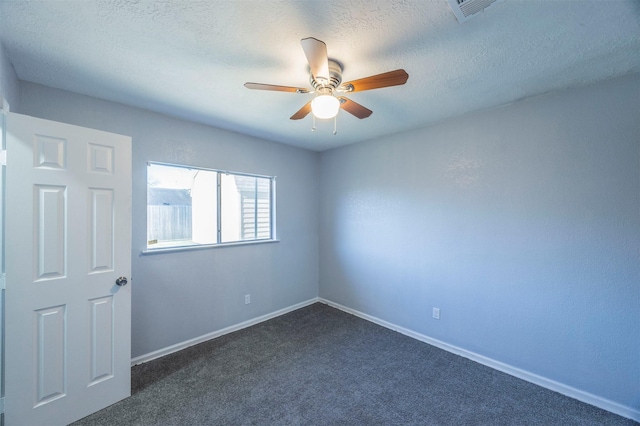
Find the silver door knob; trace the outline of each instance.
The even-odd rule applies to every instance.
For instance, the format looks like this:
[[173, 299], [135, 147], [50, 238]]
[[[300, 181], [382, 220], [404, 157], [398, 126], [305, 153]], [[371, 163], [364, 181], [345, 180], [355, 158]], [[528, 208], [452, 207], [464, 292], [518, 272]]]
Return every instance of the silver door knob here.
[[126, 277], [122, 276], [118, 278], [117, 278], [115, 282], [116, 285], [121, 286], [125, 286], [128, 282]]

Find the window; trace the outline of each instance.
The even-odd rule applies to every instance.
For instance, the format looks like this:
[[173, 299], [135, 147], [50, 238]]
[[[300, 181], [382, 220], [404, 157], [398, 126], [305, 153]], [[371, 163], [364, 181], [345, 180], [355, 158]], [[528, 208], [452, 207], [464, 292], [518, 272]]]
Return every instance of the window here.
[[274, 239], [275, 178], [272, 177], [150, 162], [147, 168], [147, 248], [151, 250], [165, 248], [220, 244]]

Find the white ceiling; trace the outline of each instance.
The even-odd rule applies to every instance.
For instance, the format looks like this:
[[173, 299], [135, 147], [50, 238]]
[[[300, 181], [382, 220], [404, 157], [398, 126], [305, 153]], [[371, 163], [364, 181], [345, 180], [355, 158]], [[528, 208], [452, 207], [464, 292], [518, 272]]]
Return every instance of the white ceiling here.
[[[503, 105], [526, 97], [640, 71], [640, 2], [636, 0], [592, 1], [564, 1], [506, 0], [460, 25], [445, 0], [391, 1], [387, 0], [297, 1], [144, 1], [112, 0], [90, 1], [40, 1], [0, 0], [2, 42], [19, 79], [143, 108], [234, 131], [318, 151], [420, 127], [472, 111]], [[360, 120], [342, 111], [338, 117], [338, 135], [332, 135], [333, 121], [320, 123], [316, 132], [311, 133], [311, 116], [295, 122], [289, 119], [313, 95], [249, 90], [242, 86], [247, 81], [283, 85], [308, 87], [308, 66], [299, 40], [312, 36], [327, 43], [329, 57], [344, 64], [344, 82], [404, 67], [410, 76], [406, 85], [349, 94], [349, 98], [373, 110], [373, 116]]]

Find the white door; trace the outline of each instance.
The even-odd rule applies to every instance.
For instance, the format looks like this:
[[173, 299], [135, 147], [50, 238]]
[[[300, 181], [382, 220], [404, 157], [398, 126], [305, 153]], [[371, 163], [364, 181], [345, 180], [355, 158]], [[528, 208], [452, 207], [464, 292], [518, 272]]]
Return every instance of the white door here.
[[12, 113], [7, 115], [6, 220], [5, 420], [7, 426], [67, 424], [114, 403], [130, 395], [130, 285], [115, 285], [119, 276], [130, 277], [131, 138]]

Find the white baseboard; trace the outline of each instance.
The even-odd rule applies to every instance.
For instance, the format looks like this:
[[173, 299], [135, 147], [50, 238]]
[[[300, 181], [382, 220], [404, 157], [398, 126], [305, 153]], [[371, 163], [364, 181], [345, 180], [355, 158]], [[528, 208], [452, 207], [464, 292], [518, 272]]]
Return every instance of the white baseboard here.
[[467, 350], [444, 342], [396, 325], [326, 299], [318, 298], [320, 302], [397, 332], [455, 354], [516, 377], [578, 400], [632, 420], [640, 421], [640, 410], [635, 409], [555, 381]]
[[309, 305], [318, 302], [319, 298], [314, 298], [261, 316], [260, 316], [201, 336], [176, 344], [131, 359], [132, 366], [144, 363], [181, 350], [186, 348], [221, 336], [233, 332], [237, 331], [274, 318]]

